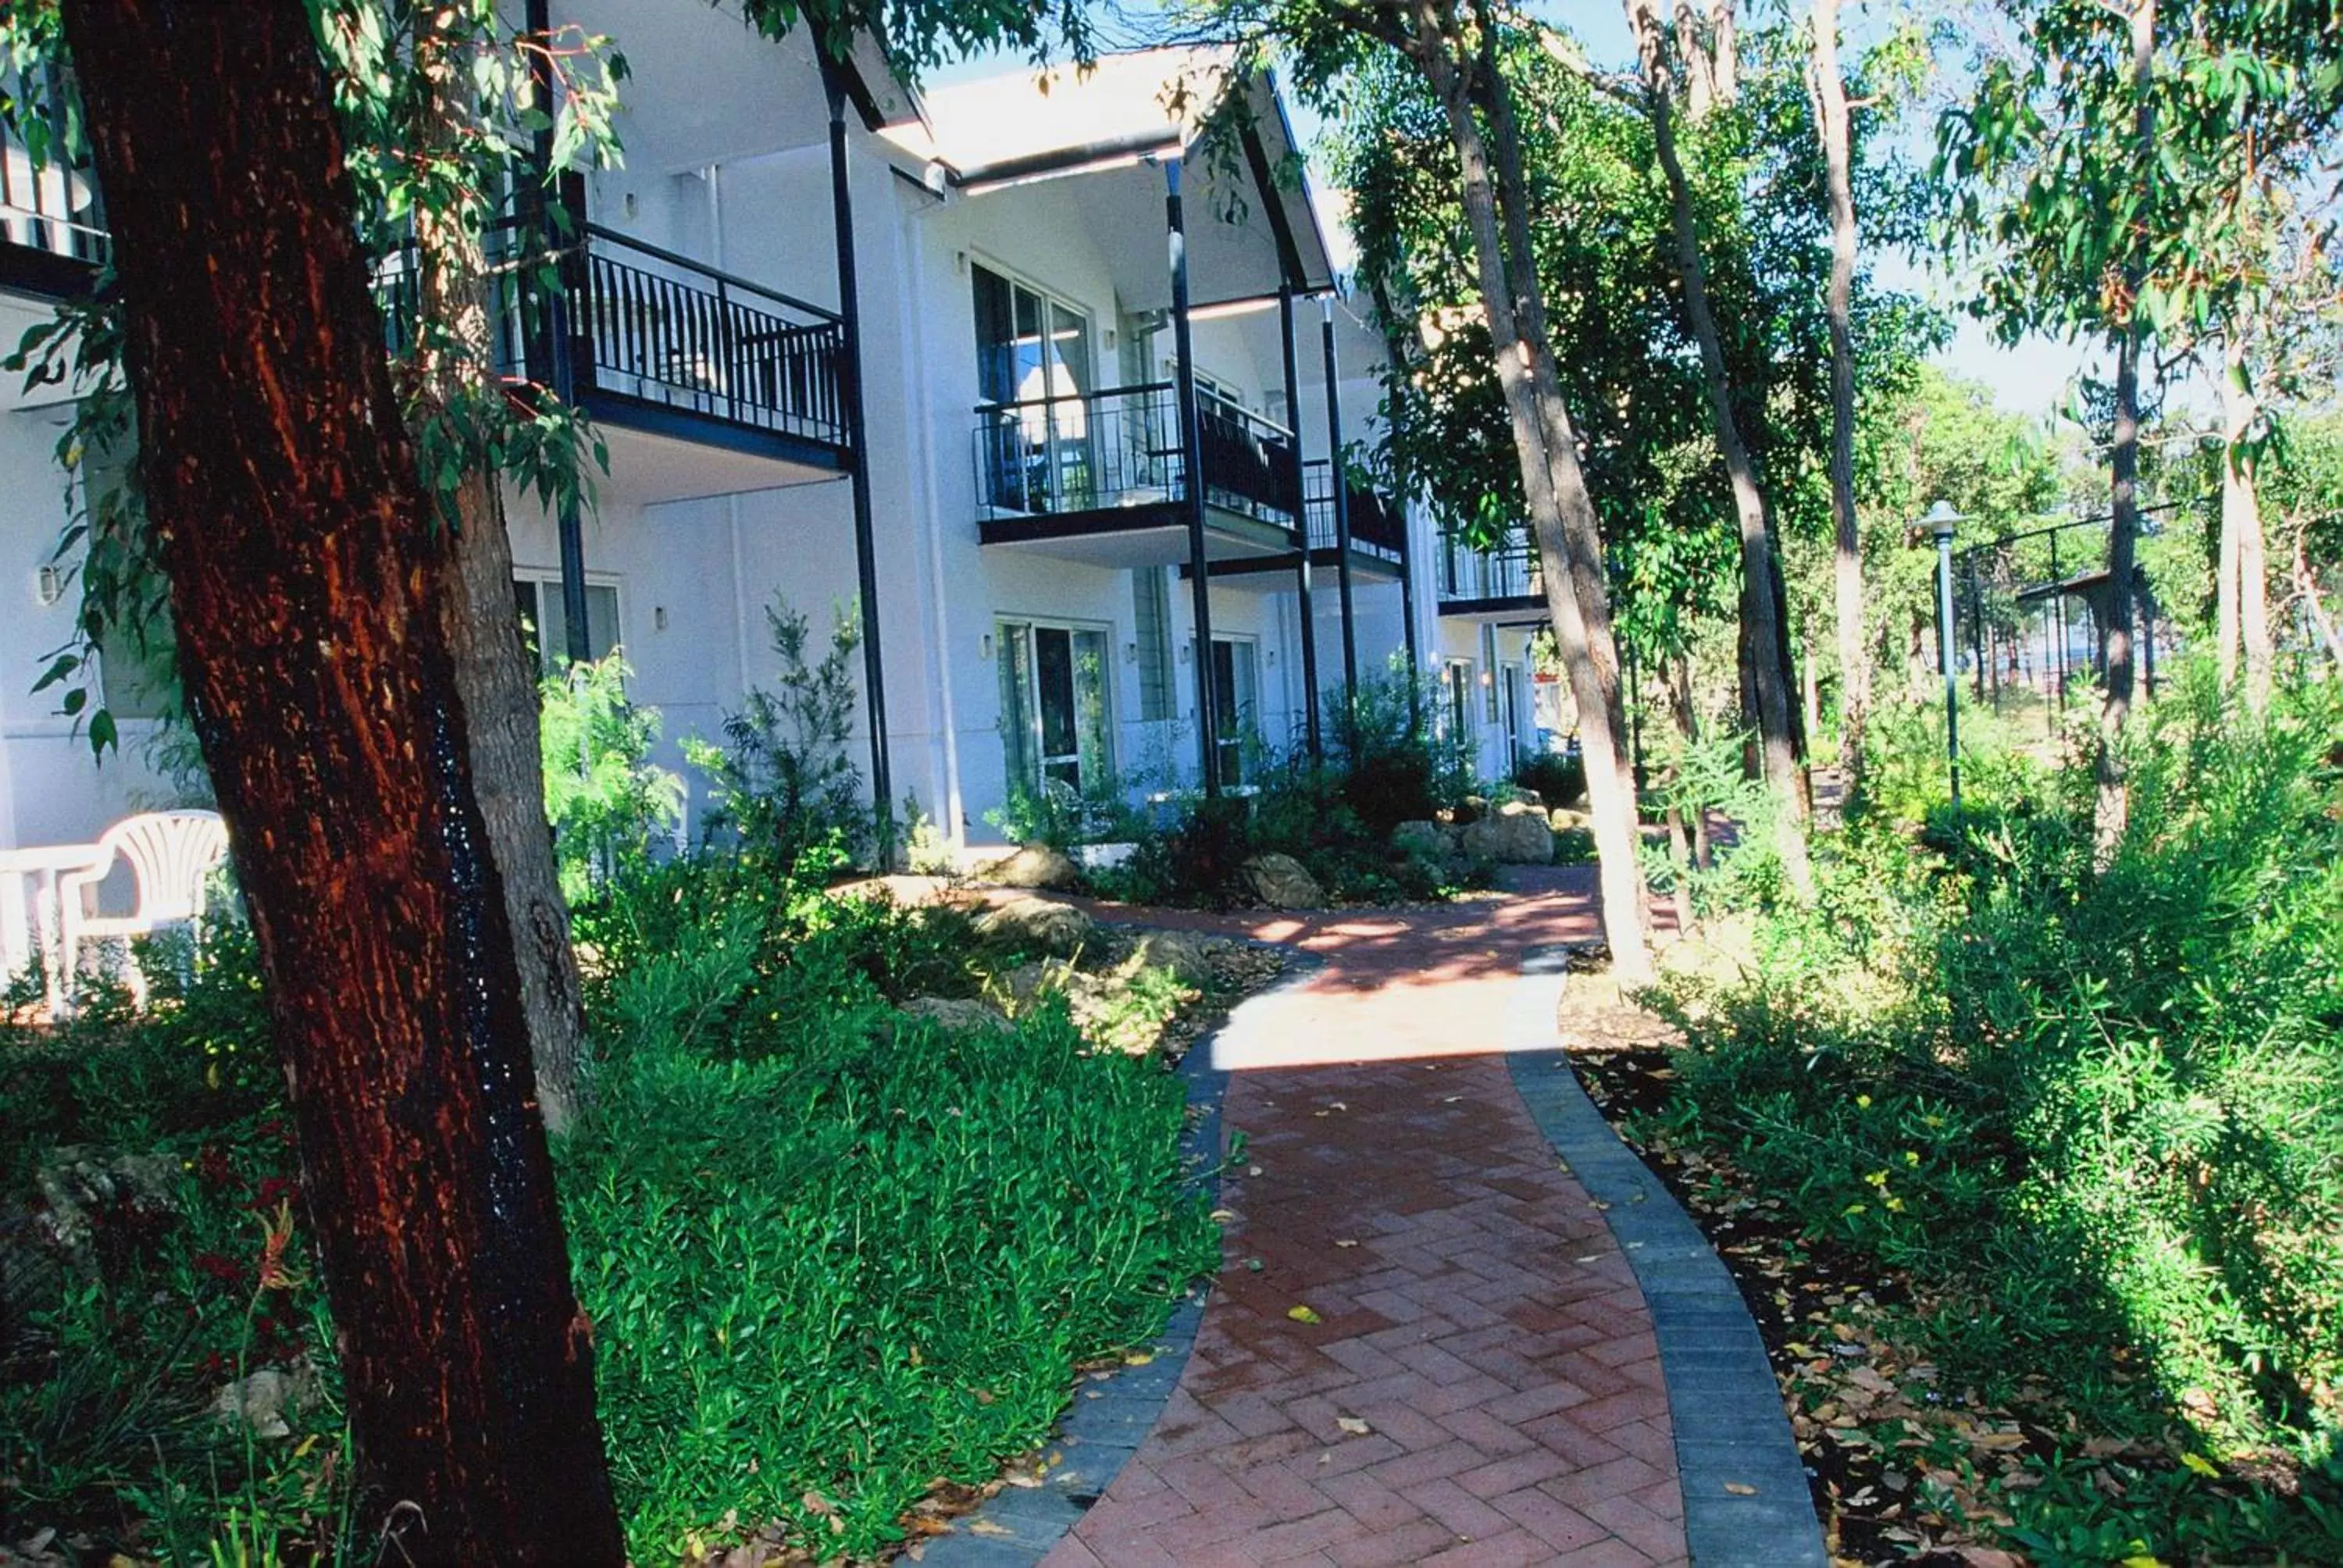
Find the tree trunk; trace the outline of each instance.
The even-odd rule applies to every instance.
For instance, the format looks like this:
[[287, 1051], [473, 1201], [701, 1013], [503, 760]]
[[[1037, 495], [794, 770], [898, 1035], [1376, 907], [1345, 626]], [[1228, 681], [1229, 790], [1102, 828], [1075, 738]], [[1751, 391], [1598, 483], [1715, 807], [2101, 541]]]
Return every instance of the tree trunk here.
[[[508, 925], [513, 932], [540, 1105], [550, 1131], [563, 1131], [586, 1092], [587, 1050], [580, 982], [545, 802], [537, 683], [515, 611], [512, 555], [494, 465], [475, 442], [464, 441], [466, 403], [503, 397], [493, 368], [490, 305], [479, 233], [465, 215], [423, 207], [417, 214], [422, 312], [439, 339], [425, 338], [420, 418], [439, 420], [448, 438], [470, 447], [455, 493], [442, 498], [452, 514], [454, 572], [440, 613], [470, 726], [470, 760], [490, 857], [501, 876]], [[415, 57], [427, 86], [417, 146], [455, 157], [471, 134], [469, 42], [426, 24]]]
[[2219, 599], [2221, 643], [2220, 666], [2225, 687], [2235, 681], [2242, 658], [2247, 701], [2257, 713], [2268, 709], [2273, 673], [2273, 656], [2268, 618], [2266, 548], [2258, 506], [2257, 461], [2244, 446], [2259, 414], [2259, 404], [2249, 385], [2244, 348], [2234, 335], [2225, 352], [2225, 372], [2220, 380], [2225, 439], [2222, 467]]
[[[2119, 332], [2111, 451], [2111, 518], [2105, 649], [2106, 685], [2097, 766], [2098, 795], [2094, 836], [2102, 859], [2111, 853], [2127, 826], [2128, 797], [2120, 745], [2133, 699], [2135, 681], [2134, 634], [2138, 509], [2139, 373], [2145, 329], [2136, 312], [2143, 270], [2136, 260], [2125, 268], [2135, 313]], [[2157, 159], [2151, 85], [2156, 0], [2133, 0], [2129, 23], [2136, 100], [2136, 141], [2144, 179], [2152, 181]]]
[[[1473, 237], [1480, 283], [1556, 638], [1580, 719], [1605, 933], [1620, 980], [1642, 984], [1652, 976], [1644, 883], [1637, 858], [1640, 836], [1615, 644], [1612, 638], [1599, 532], [1573, 440], [1552, 443], [1548, 432], [1571, 429], [1542, 324], [1542, 299], [1526, 249], [1510, 268], [1488, 154], [1473, 108], [1466, 67], [1449, 21], [1433, 0], [1419, 0], [1411, 53], [1446, 112], [1459, 163], [1463, 206]], [[1540, 385], [1541, 372], [1555, 390], [1549, 397]]]
[[620, 1563], [624, 1553], [594, 1414], [590, 1335], [570, 1288], [548, 1148], [536, 1103], [514, 944], [470, 774], [468, 719], [438, 611], [451, 568], [392, 389], [325, 73], [307, 13], [298, 0], [67, 0], [63, 11], [113, 232], [146, 493], [172, 598], [193, 724], [216, 785], [256, 935], [302, 1155], [303, 1191], [341, 1348], [362, 1507], [356, 1531], [392, 1560], [422, 1563]]
[[1657, 156], [1669, 187], [1674, 234], [1687, 315], [1698, 345], [1715, 427], [1739, 520], [1742, 568], [1740, 614], [1747, 633], [1765, 777], [1776, 800], [1776, 840], [1791, 886], [1803, 893], [1811, 887], [1799, 783], [1794, 710], [1785, 672], [1785, 631], [1777, 612], [1770, 529], [1763, 496], [1732, 405], [1732, 387], [1717, 327], [1708, 302], [1689, 184], [1674, 143], [1670, 80], [1653, 0], [1625, 0], [1628, 23], [1637, 40]]
[[2316, 576], [2309, 564], [2302, 534], [2298, 533], [2295, 545], [2293, 573], [2297, 592], [2332, 662], [2343, 670], [2343, 636], [2326, 611]]
[[1829, 465], [1833, 527], [1837, 651], [1841, 674], [1841, 726], [1839, 756], [1845, 799], [1859, 789], [1871, 675], [1863, 635], [1864, 598], [1858, 522], [1855, 498], [1855, 371], [1851, 328], [1851, 298], [1857, 243], [1851, 180], [1851, 125], [1845, 87], [1838, 59], [1838, 0], [1815, 0], [1813, 15], [1814, 85], [1819, 132], [1825, 161], [1832, 237], [1832, 262], [1826, 301], [1831, 355], [1832, 432]]

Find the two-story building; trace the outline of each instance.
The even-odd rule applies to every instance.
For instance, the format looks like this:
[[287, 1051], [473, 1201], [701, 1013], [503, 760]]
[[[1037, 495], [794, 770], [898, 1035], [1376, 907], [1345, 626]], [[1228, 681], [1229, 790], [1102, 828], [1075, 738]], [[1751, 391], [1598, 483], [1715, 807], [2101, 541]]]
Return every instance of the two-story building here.
[[[631, 67], [618, 126], [626, 162], [558, 181], [570, 217], [558, 296], [503, 317], [507, 371], [563, 389], [591, 411], [610, 454], [591, 509], [567, 517], [508, 495], [518, 602], [548, 665], [624, 647], [636, 699], [662, 710], [670, 767], [687, 733], [712, 738], [749, 689], [775, 683], [765, 608], [779, 599], [826, 627], [845, 612], [865, 631], [857, 763], [897, 801], [908, 793], [959, 839], [998, 840], [986, 818], [1018, 789], [1242, 788], [1263, 749], [1304, 745], [1350, 680], [1443, 650], [1436, 543], [1417, 509], [1336, 477], [1339, 448], [1374, 440], [1381, 342], [1341, 292], [1275, 85], [1202, 51], [1140, 52], [1038, 82], [1030, 69], [913, 95], [876, 54], [826, 73], [803, 33], [776, 43], [699, 0], [533, 0], [529, 23], [611, 36]], [[31, 392], [0, 385], [0, 547], [27, 602], [0, 623], [0, 846], [82, 839], [127, 810], [172, 800], [183, 787], [156, 757], [152, 697], [117, 668], [99, 672], [125, 742], [101, 767], [35, 678], [71, 633], [76, 594], [52, 557], [67, 508], [52, 448], [71, 411], [60, 388]], [[104, 239], [96, 192], [55, 163], [38, 170], [11, 141], [0, 201], [0, 333], [16, 335], [86, 282]], [[1238, 135], [1202, 130], [1233, 95]]]

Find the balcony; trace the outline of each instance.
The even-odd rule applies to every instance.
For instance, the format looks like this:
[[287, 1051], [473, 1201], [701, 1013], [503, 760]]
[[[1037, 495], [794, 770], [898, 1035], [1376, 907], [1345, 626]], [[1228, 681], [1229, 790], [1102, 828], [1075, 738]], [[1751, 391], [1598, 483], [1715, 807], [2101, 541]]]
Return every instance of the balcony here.
[[[1393, 501], [1372, 488], [1352, 480], [1346, 476], [1348, 524], [1354, 567], [1388, 568], [1393, 576], [1403, 568], [1406, 548], [1405, 514]], [[1333, 564], [1338, 533], [1333, 502], [1332, 467], [1326, 459], [1316, 459], [1305, 464], [1304, 480], [1309, 543], [1315, 562]]]
[[[519, 379], [548, 380], [539, 318], [547, 265], [558, 276], [567, 307], [574, 395], [598, 422], [661, 441], [730, 449], [744, 456], [833, 473], [846, 467], [850, 442], [840, 377], [844, 331], [835, 313], [590, 223], [576, 226], [576, 239], [554, 252], [532, 253], [521, 245], [523, 231], [508, 220], [488, 235], [496, 358], [498, 371]], [[410, 344], [419, 298], [412, 249], [390, 256], [377, 269], [377, 289], [394, 351]], [[736, 488], [788, 481], [750, 472]]]
[[[1091, 564], [1121, 568], [1170, 564], [1188, 558], [1186, 467], [1175, 387], [1168, 382], [980, 406], [974, 411], [973, 454], [980, 536], [988, 544], [1020, 547]], [[1215, 402], [1199, 417], [1209, 560], [1252, 560], [1297, 548], [1302, 506], [1292, 481], [1293, 435], [1283, 427], [1242, 409]]]
[[1444, 617], [1506, 624], [1543, 623], [1548, 614], [1541, 568], [1530, 541], [1523, 536], [1509, 536], [1497, 549], [1477, 550], [1452, 533], [1442, 534], [1438, 578], [1439, 614]]
[[0, 100], [9, 105], [8, 114], [0, 115], [0, 289], [50, 297], [68, 297], [86, 291], [106, 256], [108, 241], [95, 179], [70, 128], [65, 107], [65, 87], [55, 78], [28, 97], [22, 75], [0, 74]]

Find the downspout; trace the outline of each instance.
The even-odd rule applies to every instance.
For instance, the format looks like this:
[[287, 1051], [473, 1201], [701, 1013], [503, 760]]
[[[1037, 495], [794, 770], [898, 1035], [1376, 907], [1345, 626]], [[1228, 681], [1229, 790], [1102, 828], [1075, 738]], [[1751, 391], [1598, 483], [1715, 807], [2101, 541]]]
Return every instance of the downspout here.
[[836, 67], [824, 53], [820, 55], [830, 120], [830, 141], [842, 350], [839, 360], [841, 401], [847, 422], [868, 715], [870, 725], [876, 862], [881, 873], [892, 869], [895, 838], [885, 699], [859, 314], [854, 224], [850, 186], [844, 90]]
[[1176, 154], [1163, 161], [1167, 185], [1166, 212], [1176, 361], [1175, 393], [1182, 440], [1185, 504], [1192, 589], [1194, 653], [1201, 776], [1207, 799], [1220, 794], [1217, 719], [1212, 691], [1209, 564], [1206, 548], [1205, 482], [1202, 456], [1201, 420], [1194, 374], [1190, 308], [1190, 292], [1181, 182], [1182, 160]]

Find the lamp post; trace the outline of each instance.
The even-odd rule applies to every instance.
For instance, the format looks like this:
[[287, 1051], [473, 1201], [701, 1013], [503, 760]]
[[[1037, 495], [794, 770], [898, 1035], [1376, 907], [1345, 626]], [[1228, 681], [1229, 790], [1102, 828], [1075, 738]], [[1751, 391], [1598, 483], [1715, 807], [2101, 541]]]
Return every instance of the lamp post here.
[[1953, 658], [1954, 606], [1952, 543], [1957, 524], [1966, 519], [1940, 498], [1920, 521], [1933, 533], [1938, 554], [1937, 636], [1940, 663], [1945, 687], [1946, 744], [1952, 806], [1956, 813], [1961, 809], [1957, 733], [1957, 676]]

